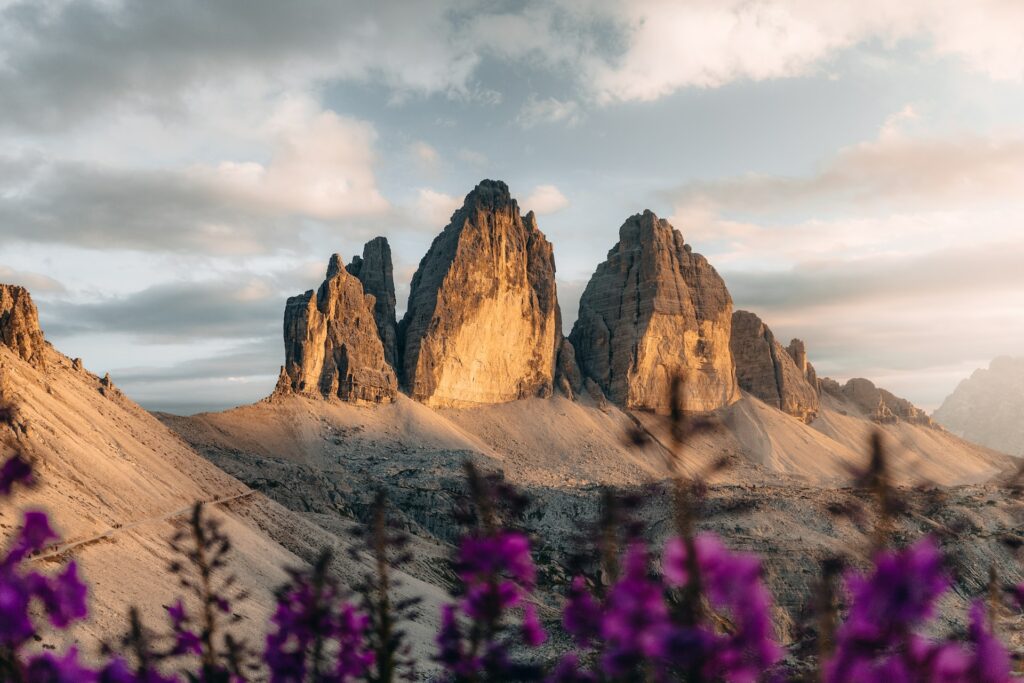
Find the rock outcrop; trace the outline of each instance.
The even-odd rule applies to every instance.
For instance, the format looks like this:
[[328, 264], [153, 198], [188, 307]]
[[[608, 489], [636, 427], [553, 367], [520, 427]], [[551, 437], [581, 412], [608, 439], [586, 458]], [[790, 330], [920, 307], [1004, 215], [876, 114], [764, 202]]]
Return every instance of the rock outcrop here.
[[386, 238], [381, 236], [375, 238], [364, 245], [362, 256], [354, 256], [346, 270], [359, 279], [363, 286], [364, 292], [375, 297], [374, 317], [383, 346], [386, 361], [394, 368], [398, 367], [396, 299], [391, 250]]
[[14, 285], [0, 284], [0, 342], [10, 348], [21, 358], [39, 369], [45, 368], [47, 345], [39, 325], [38, 313], [29, 293], [25, 288]]
[[555, 281], [555, 268], [551, 245], [538, 228], [533, 212], [523, 216], [504, 182], [484, 180], [469, 194], [446, 228], [436, 237], [412, 279], [408, 308], [399, 329], [402, 352], [402, 379], [411, 396], [432, 406], [462, 406], [504, 402], [531, 396], [550, 394], [553, 385], [557, 349], [562, 337]]
[[582, 374], [596, 382], [608, 398], [621, 406], [669, 414], [673, 377], [684, 377], [683, 402], [687, 410], [710, 411], [734, 402], [739, 396], [729, 345], [733, 303], [722, 279], [703, 256], [694, 253], [677, 230], [648, 210], [628, 218], [619, 231], [619, 241], [608, 253], [607, 260], [599, 265], [581, 297], [579, 315], [570, 336]]
[[806, 346], [803, 340], [797, 339], [792, 339], [789, 346], [786, 349], [790, 357], [792, 358], [798, 369], [809, 385], [814, 389], [816, 393], [820, 394], [820, 389], [819, 382], [815, 368], [807, 359]]
[[976, 369], [969, 378], [960, 382], [953, 393], [945, 399], [933, 416], [936, 421], [964, 438], [979, 444], [1013, 455], [1024, 456], [1024, 422], [1021, 418], [1024, 413], [1024, 358], [999, 357], [993, 360], [988, 368]]
[[806, 355], [803, 343], [792, 343], [788, 349], [776, 341], [772, 332], [757, 315], [747, 311], [736, 311], [732, 317], [732, 335], [730, 344], [739, 386], [761, 400], [807, 423], [811, 422], [819, 412], [819, 398], [816, 383], [812, 386], [808, 381]]
[[397, 376], [387, 360], [375, 319], [375, 298], [365, 292], [361, 281], [346, 269], [336, 253], [329, 263], [326, 279], [316, 292], [312, 290], [287, 300], [284, 318], [285, 365], [276, 390], [277, 394], [290, 392], [355, 401], [383, 402], [393, 399], [397, 392]]
[[870, 380], [863, 378], [852, 378], [843, 385], [829, 378], [822, 378], [821, 385], [823, 390], [853, 405], [873, 421], [882, 424], [895, 424], [901, 421], [933, 428], [938, 427], [927, 413], [914, 405], [908, 400], [898, 397], [886, 390], [878, 387]]
[[575, 350], [568, 339], [563, 338], [558, 349], [557, 359], [556, 382], [561, 390], [568, 398], [573, 399], [579, 394], [583, 387], [583, 380], [575, 356]]

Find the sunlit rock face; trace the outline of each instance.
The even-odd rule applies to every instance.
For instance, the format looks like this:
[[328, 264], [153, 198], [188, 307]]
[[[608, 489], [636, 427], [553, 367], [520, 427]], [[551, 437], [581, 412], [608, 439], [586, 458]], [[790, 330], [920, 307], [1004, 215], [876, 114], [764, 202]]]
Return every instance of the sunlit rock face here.
[[408, 309], [400, 326], [403, 380], [409, 395], [432, 406], [462, 406], [503, 402], [550, 393], [553, 385], [557, 347], [561, 340], [560, 317], [556, 294], [554, 258], [551, 245], [538, 228], [533, 212], [523, 216], [504, 182], [484, 180], [469, 194], [446, 228], [436, 237], [412, 279]]
[[375, 319], [375, 297], [365, 292], [361, 281], [344, 267], [337, 253], [332, 258], [328, 267], [327, 278], [316, 292], [312, 291], [287, 299], [284, 320], [284, 335], [286, 362], [275, 393], [296, 393], [352, 401], [384, 402], [392, 400], [397, 392], [397, 376], [387, 360]]
[[363, 283], [364, 292], [375, 297], [374, 317], [382, 343], [386, 360], [393, 368], [397, 366], [398, 351], [397, 344], [396, 299], [391, 250], [386, 237], [378, 236], [364, 245], [362, 256], [355, 256], [346, 269]]
[[731, 350], [736, 368], [737, 380], [741, 388], [763, 401], [805, 422], [811, 422], [819, 413], [819, 400], [816, 378], [813, 386], [808, 380], [808, 365], [803, 343], [795, 339], [788, 349], [778, 342], [769, 328], [757, 315], [746, 311], [735, 311], [732, 320]]
[[736, 401], [740, 397], [729, 347], [732, 319], [732, 300], [722, 279], [705, 258], [692, 252], [678, 231], [650, 211], [630, 217], [619, 230], [619, 240], [589, 281], [580, 303], [579, 315], [570, 336], [582, 374], [597, 383], [609, 399], [625, 407], [669, 413], [673, 376], [684, 377], [684, 408], [697, 411], [711, 411]]
[[39, 325], [38, 312], [28, 291], [20, 286], [0, 284], [0, 343], [9, 347], [22, 359], [41, 369], [46, 366], [46, 343]]

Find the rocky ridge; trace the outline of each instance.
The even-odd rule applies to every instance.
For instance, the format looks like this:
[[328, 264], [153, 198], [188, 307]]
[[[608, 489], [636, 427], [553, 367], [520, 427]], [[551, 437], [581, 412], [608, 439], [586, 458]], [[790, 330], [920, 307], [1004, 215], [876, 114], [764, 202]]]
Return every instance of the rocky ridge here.
[[0, 343], [9, 347], [22, 359], [28, 362], [38, 369], [46, 367], [47, 344], [39, 325], [38, 313], [29, 293], [25, 288], [16, 285], [0, 284]]
[[881, 424], [899, 423], [900, 421], [932, 428], [940, 428], [925, 412], [907, 400], [899, 397], [886, 390], [878, 387], [870, 380], [863, 378], [852, 378], [842, 385], [829, 378], [821, 378], [821, 387], [823, 391], [847, 401], [857, 407], [872, 421]]
[[485, 180], [466, 196], [463, 206], [453, 214], [450, 224], [435, 239], [412, 279], [408, 309], [399, 327], [402, 381], [411, 396], [431, 406], [462, 406], [504, 402], [539, 395], [549, 395], [553, 387], [557, 349], [562, 339], [552, 247], [538, 227], [533, 212], [523, 215], [504, 182]]
[[393, 369], [398, 367], [396, 299], [392, 259], [390, 245], [385, 237], [379, 236], [365, 243], [361, 257], [356, 254], [346, 269], [362, 283], [364, 292], [375, 297], [374, 317], [384, 350], [385, 360]]
[[346, 269], [339, 255], [335, 254], [330, 260], [325, 280], [316, 292], [311, 290], [287, 300], [284, 318], [284, 338], [286, 359], [275, 391], [277, 395], [290, 392], [354, 401], [380, 402], [393, 400], [398, 387], [396, 374], [386, 358], [384, 346], [376, 321], [376, 297], [365, 292], [362, 281]]
[[1012, 455], [1024, 455], [1024, 422], [1021, 418], [1024, 413], [1024, 358], [999, 357], [993, 360], [988, 367], [975, 370], [969, 378], [962, 381], [935, 412], [933, 418], [948, 429], [967, 439]]
[[813, 386], [809, 380], [814, 370], [807, 362], [804, 344], [799, 340], [794, 340], [787, 349], [777, 341], [768, 326], [756, 315], [747, 311], [736, 311], [732, 317], [732, 330], [730, 346], [736, 369], [737, 380], [740, 387], [766, 403], [809, 424], [817, 415], [819, 410], [819, 400], [816, 376]]
[[731, 404], [740, 397], [729, 347], [732, 321], [732, 300], [722, 279], [705, 258], [695, 253], [669, 222], [648, 211], [628, 218], [619, 230], [619, 240], [593, 274], [580, 300], [579, 316], [569, 337], [583, 375], [595, 382], [609, 399], [621, 406], [665, 414], [670, 413], [670, 385], [677, 374], [685, 379], [685, 404], [690, 410], [711, 411]]

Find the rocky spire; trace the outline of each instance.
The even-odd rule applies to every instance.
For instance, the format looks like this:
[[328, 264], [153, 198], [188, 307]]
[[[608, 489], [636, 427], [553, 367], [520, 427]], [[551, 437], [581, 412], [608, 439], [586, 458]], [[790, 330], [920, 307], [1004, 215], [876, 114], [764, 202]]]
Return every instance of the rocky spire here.
[[809, 383], [806, 376], [806, 352], [803, 343], [792, 343], [788, 349], [776, 341], [772, 332], [757, 315], [746, 311], [735, 311], [732, 321], [731, 349], [736, 369], [737, 379], [740, 387], [766, 403], [806, 422], [812, 421], [819, 412], [819, 400], [817, 388]]
[[807, 358], [806, 347], [804, 340], [793, 338], [786, 350], [810, 386], [814, 389], [816, 393], [821, 393], [816, 371], [814, 367]]
[[40, 369], [46, 368], [46, 343], [39, 325], [38, 313], [29, 293], [25, 288], [14, 285], [0, 284], [0, 342], [10, 348], [22, 359]]
[[670, 388], [674, 376], [681, 375], [685, 381], [684, 407], [691, 410], [713, 410], [736, 401], [739, 397], [729, 346], [733, 302], [721, 278], [708, 262], [684, 243], [683, 236], [666, 221], [649, 211], [629, 217], [619, 230], [619, 241], [608, 253], [607, 260], [598, 266], [580, 301], [579, 315], [570, 336], [582, 374], [596, 382], [610, 400], [622, 406], [670, 413]]
[[550, 393], [553, 384], [557, 347], [561, 339], [552, 247], [539, 230], [533, 212], [523, 216], [504, 182], [484, 180], [466, 197], [463, 207], [455, 212], [449, 225], [436, 237], [413, 277], [408, 308], [399, 328], [404, 383], [413, 397], [437, 407], [501, 402]]
[[374, 317], [375, 298], [365, 293], [361, 282], [344, 268], [339, 255], [333, 255], [329, 263], [326, 280], [315, 293], [311, 290], [287, 300], [284, 318], [284, 337], [286, 360], [275, 394], [279, 395], [290, 392], [339, 398], [343, 400], [378, 402], [393, 400], [397, 391], [397, 379], [393, 369], [387, 361]]
[[354, 256], [352, 261], [347, 267], [348, 271], [360, 280], [365, 292], [375, 297], [374, 316], [384, 349], [385, 359], [394, 368], [398, 367], [396, 308], [396, 300], [391, 250], [386, 237], [378, 236], [364, 245], [362, 256]]

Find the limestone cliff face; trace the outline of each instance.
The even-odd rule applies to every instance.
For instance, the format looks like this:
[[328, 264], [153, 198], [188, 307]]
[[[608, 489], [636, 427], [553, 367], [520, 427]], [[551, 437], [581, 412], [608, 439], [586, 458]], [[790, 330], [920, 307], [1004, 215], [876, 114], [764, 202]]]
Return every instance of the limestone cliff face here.
[[747, 311], [735, 311], [732, 320], [731, 349], [736, 368], [737, 379], [740, 387], [761, 400], [805, 422], [811, 422], [819, 412], [819, 399], [816, 384], [812, 386], [807, 379], [806, 353], [802, 342], [795, 340], [788, 349], [779, 343], [768, 326], [756, 315]]
[[553, 384], [557, 349], [561, 336], [552, 247], [538, 228], [533, 212], [523, 216], [504, 182], [484, 180], [466, 197], [463, 207], [454, 213], [451, 223], [436, 237], [413, 277], [408, 308], [400, 326], [403, 380], [411, 396], [432, 406], [461, 406], [509, 401], [530, 396], [550, 394]]
[[692, 252], [677, 230], [648, 210], [630, 218], [620, 227], [618, 243], [608, 252], [607, 260], [598, 266], [581, 299], [579, 315], [570, 336], [582, 374], [595, 382], [609, 399], [625, 407], [670, 413], [670, 388], [673, 377], [680, 374], [685, 378], [685, 408], [707, 412], [729, 404], [740, 398], [729, 348], [733, 303], [722, 279], [703, 257]]
[[28, 291], [20, 286], [0, 284], [0, 343], [10, 347], [19, 357], [40, 369], [45, 368], [47, 346], [40, 328], [37, 310]]
[[350, 273], [359, 279], [363, 286], [364, 292], [375, 297], [374, 317], [381, 339], [387, 363], [396, 369], [398, 356], [397, 341], [396, 300], [391, 250], [386, 237], [376, 237], [364, 245], [362, 256], [355, 256], [347, 268]]
[[339, 256], [334, 254], [328, 267], [327, 278], [317, 291], [310, 291], [288, 299], [284, 319], [284, 336], [286, 360], [275, 394], [291, 392], [345, 400], [379, 402], [392, 400], [397, 392], [397, 379], [393, 368], [388, 364], [375, 320], [375, 298], [365, 292], [359, 279], [347, 271]]

